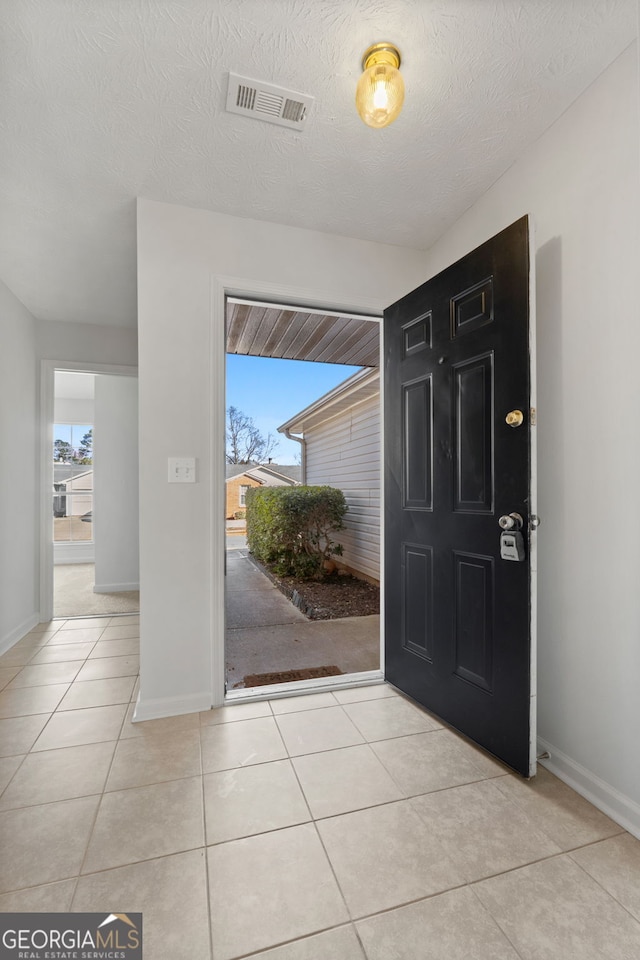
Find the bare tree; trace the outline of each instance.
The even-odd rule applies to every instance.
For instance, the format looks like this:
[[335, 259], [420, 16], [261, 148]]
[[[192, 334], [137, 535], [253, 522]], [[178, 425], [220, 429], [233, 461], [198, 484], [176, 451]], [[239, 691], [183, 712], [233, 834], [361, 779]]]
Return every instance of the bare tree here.
[[266, 437], [259, 431], [252, 418], [246, 415], [231, 405], [227, 410], [226, 441], [226, 462], [233, 464], [242, 464], [252, 462], [265, 462], [279, 445], [270, 432]]

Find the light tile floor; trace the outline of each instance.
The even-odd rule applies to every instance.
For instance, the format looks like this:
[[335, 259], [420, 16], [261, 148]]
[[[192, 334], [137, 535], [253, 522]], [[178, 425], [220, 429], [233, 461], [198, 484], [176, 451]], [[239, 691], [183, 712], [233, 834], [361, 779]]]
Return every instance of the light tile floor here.
[[29, 634], [0, 659], [0, 910], [144, 912], [145, 955], [152, 960], [227, 960], [243, 957], [267, 960], [620, 960], [640, 958], [640, 843], [542, 768], [534, 782], [524, 782], [386, 685], [227, 707], [201, 714], [133, 724], [130, 719], [137, 690], [138, 617], [53, 622]]

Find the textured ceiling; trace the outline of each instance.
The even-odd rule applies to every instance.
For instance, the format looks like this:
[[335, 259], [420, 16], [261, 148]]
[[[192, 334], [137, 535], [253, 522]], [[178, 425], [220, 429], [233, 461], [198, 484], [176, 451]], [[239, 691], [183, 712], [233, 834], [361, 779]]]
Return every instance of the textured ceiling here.
[[[38, 318], [135, 325], [135, 196], [143, 197], [425, 249], [470, 206], [634, 38], [637, 29], [635, 0], [1, 0], [0, 21], [0, 277]], [[392, 40], [402, 51], [407, 100], [400, 118], [383, 132], [369, 129], [358, 119], [352, 102], [362, 54], [371, 41]], [[224, 112], [228, 70], [310, 94], [316, 99], [305, 131], [297, 132]]]

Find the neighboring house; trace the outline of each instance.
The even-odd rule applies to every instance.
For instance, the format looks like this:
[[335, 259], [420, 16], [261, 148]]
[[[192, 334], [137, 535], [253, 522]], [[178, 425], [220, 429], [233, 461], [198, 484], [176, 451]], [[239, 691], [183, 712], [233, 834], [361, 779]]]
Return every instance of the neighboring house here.
[[93, 514], [94, 504], [94, 475], [93, 466], [74, 463], [53, 462], [53, 514], [54, 564], [61, 564], [95, 562]]
[[363, 368], [280, 426], [279, 432], [303, 435], [303, 483], [326, 484], [343, 490], [348, 507], [345, 530], [341, 531], [338, 538], [344, 549], [340, 564], [358, 576], [378, 582], [380, 577], [380, 374], [378, 368]]
[[250, 464], [226, 464], [226, 519], [234, 519], [236, 513], [245, 509], [245, 498], [247, 490], [253, 487], [295, 485], [300, 483], [301, 473], [301, 467], [294, 465], [283, 465], [273, 464], [263, 465], [248, 463]]
[[79, 464], [54, 463], [54, 498], [53, 509], [55, 517], [83, 516], [93, 510], [93, 467]]

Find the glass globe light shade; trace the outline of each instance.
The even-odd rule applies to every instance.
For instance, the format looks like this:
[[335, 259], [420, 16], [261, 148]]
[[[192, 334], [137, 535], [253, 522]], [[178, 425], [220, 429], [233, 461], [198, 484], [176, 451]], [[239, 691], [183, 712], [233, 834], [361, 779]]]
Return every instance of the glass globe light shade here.
[[371, 127], [380, 128], [387, 126], [395, 120], [401, 111], [404, 99], [404, 81], [399, 70], [400, 56], [396, 49], [387, 44], [378, 44], [368, 50], [363, 59], [364, 71], [358, 82], [356, 90], [356, 107], [362, 120]]

